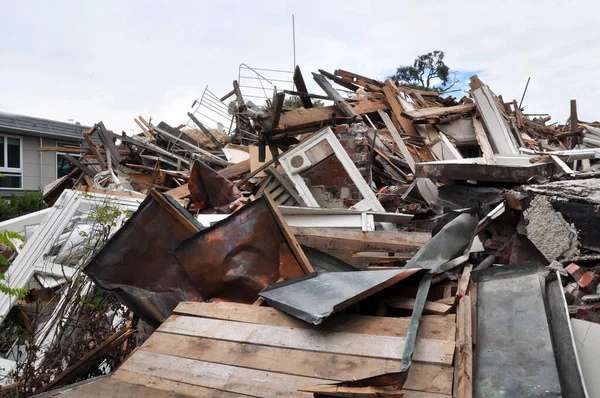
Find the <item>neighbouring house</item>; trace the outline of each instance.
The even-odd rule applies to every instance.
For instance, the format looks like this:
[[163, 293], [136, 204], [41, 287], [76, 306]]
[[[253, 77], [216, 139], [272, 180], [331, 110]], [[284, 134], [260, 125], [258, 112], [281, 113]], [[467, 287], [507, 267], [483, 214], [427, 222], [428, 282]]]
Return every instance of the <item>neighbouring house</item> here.
[[90, 128], [76, 123], [70, 123], [8, 113], [0, 112], [0, 172], [3, 176], [0, 180], [0, 194], [5, 197], [12, 194], [21, 195], [26, 191], [42, 189], [46, 185], [67, 174], [74, 166], [65, 158], [65, 154], [60, 152], [39, 152], [38, 147], [63, 147], [67, 145], [81, 145], [83, 140], [81, 132]]

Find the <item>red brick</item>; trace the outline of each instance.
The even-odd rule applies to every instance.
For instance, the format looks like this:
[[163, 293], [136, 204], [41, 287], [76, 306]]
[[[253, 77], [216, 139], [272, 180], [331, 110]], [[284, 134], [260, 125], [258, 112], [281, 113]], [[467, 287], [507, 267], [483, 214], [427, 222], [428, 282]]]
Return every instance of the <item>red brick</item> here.
[[566, 267], [566, 271], [572, 276], [576, 279], [578, 279], [583, 275], [584, 271], [583, 269], [576, 264], [575, 263], [571, 263]]
[[349, 125], [347, 124], [343, 124], [335, 127], [335, 133], [344, 133], [348, 131], [349, 129]]
[[589, 271], [584, 273], [583, 274], [577, 281], [578, 285], [584, 290], [590, 293], [595, 293], [596, 286], [598, 285], [598, 276], [593, 273]]

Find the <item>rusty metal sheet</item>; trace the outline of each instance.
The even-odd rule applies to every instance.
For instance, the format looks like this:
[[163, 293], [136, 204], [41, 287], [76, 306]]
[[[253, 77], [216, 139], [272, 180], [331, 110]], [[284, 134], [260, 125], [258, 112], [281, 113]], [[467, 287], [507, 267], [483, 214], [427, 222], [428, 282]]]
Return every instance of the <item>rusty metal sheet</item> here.
[[[195, 234], [173, 215], [172, 211], [179, 211], [194, 223], [195, 221], [188, 212], [169, 197], [165, 196], [168, 201], [162, 205], [149, 195], [125, 224], [106, 243], [93, 258], [86, 263], [83, 270], [99, 287], [111, 291], [129, 308], [137, 315], [152, 325], [157, 326], [168, 317], [179, 301], [198, 301], [202, 299], [191, 279], [168, 249]], [[170, 206], [174, 207], [168, 210], [163, 206]], [[199, 231], [201, 226], [196, 222]]]
[[218, 213], [230, 214], [231, 205], [243, 197], [238, 188], [226, 178], [217, 173], [216, 171], [200, 161], [196, 160], [193, 165], [188, 183], [191, 199], [197, 210], [201, 210], [208, 211], [213, 209]]
[[190, 238], [173, 249], [175, 255], [204, 299], [217, 298], [230, 301], [252, 303], [258, 298], [258, 293], [264, 288], [282, 278], [287, 280], [305, 275], [298, 261], [290, 250], [266, 201], [263, 197], [244, 207], [224, 220]]

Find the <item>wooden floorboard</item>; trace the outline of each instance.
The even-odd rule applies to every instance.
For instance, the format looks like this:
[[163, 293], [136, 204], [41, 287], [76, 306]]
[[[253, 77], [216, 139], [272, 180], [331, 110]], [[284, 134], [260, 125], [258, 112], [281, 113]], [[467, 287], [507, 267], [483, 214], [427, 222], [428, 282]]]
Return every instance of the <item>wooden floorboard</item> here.
[[[173, 315], [160, 326], [159, 331], [168, 333], [200, 337], [278, 347], [292, 348], [301, 350], [325, 352], [332, 354], [344, 354], [386, 359], [401, 359], [405, 338], [399, 337], [355, 334], [351, 333], [310, 330], [226, 321], [214, 319], [201, 318]], [[413, 361], [451, 365], [454, 353], [455, 341], [449, 341], [418, 339], [415, 348]]]
[[[385, 373], [398, 372], [401, 366], [401, 360], [386, 360], [345, 355], [331, 355], [326, 353], [305, 351], [215, 340], [197, 337], [173, 335], [156, 331], [140, 350], [170, 355], [185, 358], [274, 372], [326, 379], [332, 382], [365, 378]], [[431, 392], [451, 393], [452, 387], [452, 367], [414, 362], [411, 368], [406, 384], [407, 388]]]
[[[326, 319], [321, 325], [315, 326], [283, 313], [276, 309], [269, 307], [248, 306], [232, 303], [210, 303], [182, 302], [174, 309], [174, 314], [188, 315], [206, 318], [227, 320], [247, 323], [308, 329], [322, 330], [373, 335], [405, 337], [410, 323], [410, 317], [401, 318], [397, 317], [383, 317], [342, 314], [334, 315], [333, 319]], [[438, 315], [422, 316], [419, 331], [419, 338], [442, 340], [455, 340], [456, 327], [455, 315], [442, 316]]]
[[234, 393], [251, 394], [258, 397], [307, 397], [311, 394], [299, 392], [298, 389], [307, 386], [327, 383], [325, 379], [311, 378], [237, 367], [206, 362], [138, 350], [135, 354], [128, 359], [116, 373], [120, 373], [121, 369], [136, 373], [159, 377], [165, 379]]
[[136, 373], [123, 369], [119, 369], [116, 373], [111, 376], [112, 380], [125, 383], [141, 385], [159, 391], [167, 391], [176, 394], [175, 397], [205, 397], [209, 396], [213, 398], [243, 398], [252, 397], [252, 395], [248, 395], [217, 390], [196, 385], [167, 379], [159, 377]]

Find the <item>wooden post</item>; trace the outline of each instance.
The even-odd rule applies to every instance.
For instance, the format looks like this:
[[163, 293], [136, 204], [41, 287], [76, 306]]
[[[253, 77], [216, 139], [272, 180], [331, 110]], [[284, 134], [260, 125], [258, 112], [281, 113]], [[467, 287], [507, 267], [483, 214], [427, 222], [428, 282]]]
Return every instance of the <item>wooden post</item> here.
[[577, 144], [579, 140], [576, 134], [578, 130], [578, 122], [577, 109], [576, 100], [572, 99], [570, 102], [570, 132], [572, 133], [571, 138], [571, 144], [570, 149], [574, 149]]

